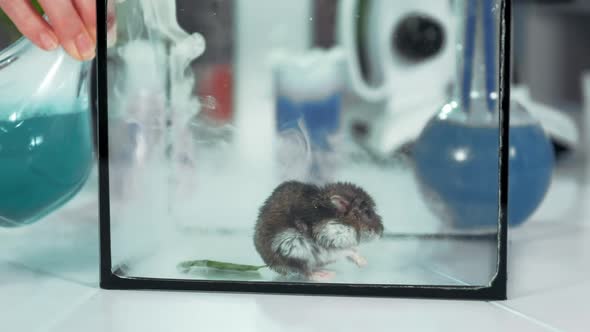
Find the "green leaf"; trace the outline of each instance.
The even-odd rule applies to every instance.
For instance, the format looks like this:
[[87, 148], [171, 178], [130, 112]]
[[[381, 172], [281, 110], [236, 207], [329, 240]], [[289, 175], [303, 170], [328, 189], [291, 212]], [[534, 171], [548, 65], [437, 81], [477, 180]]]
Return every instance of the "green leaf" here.
[[215, 270], [233, 272], [256, 272], [263, 268], [267, 267], [266, 265], [262, 266], [258, 266], [237, 264], [217, 261], [209, 260], [192, 260], [190, 261], [185, 261], [178, 264], [177, 267], [181, 272], [187, 273], [196, 268], [214, 269]]

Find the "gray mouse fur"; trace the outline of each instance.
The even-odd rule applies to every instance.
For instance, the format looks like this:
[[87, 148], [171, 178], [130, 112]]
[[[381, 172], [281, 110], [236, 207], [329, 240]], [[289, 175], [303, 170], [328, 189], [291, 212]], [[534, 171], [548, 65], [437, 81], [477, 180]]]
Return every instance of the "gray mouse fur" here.
[[260, 209], [255, 229], [254, 242], [256, 249], [269, 268], [282, 275], [296, 275], [311, 279], [331, 278], [331, 272], [321, 269], [326, 265], [346, 257], [361, 267], [366, 263], [356, 250], [359, 244], [379, 238], [384, 233], [381, 218], [376, 212], [374, 200], [363, 189], [350, 183], [339, 182], [325, 185], [321, 187], [296, 181], [286, 181], [276, 188]]

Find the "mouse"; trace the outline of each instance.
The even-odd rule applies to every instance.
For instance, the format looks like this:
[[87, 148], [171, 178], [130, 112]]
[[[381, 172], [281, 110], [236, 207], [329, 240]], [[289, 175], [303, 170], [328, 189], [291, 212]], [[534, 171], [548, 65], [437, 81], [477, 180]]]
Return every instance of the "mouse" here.
[[333, 278], [335, 273], [324, 268], [328, 265], [345, 258], [360, 267], [368, 265], [366, 259], [359, 254], [358, 245], [381, 238], [384, 230], [381, 217], [377, 212], [375, 202], [367, 192], [357, 185], [347, 182], [329, 183], [321, 186], [292, 180], [281, 183], [276, 187], [260, 208], [254, 234], [255, 248], [267, 266], [281, 276], [294, 276], [313, 281], [325, 281]]

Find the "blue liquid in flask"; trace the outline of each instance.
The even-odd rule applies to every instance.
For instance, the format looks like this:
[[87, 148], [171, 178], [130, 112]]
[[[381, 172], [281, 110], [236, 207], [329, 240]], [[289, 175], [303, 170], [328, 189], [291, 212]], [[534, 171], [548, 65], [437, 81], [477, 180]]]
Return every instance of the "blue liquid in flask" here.
[[0, 125], [0, 226], [7, 227], [23, 226], [35, 222], [66, 203], [79, 192], [89, 176], [93, 162], [93, 151], [91, 131], [91, 122], [87, 108], [81, 108], [68, 113], [57, 112], [53, 109], [33, 112], [40, 115], [21, 120], [1, 119]]
[[[424, 130], [414, 149], [415, 166], [418, 180], [428, 199], [434, 199], [443, 207], [444, 217], [456, 229], [487, 229], [497, 227], [498, 223], [499, 157], [499, 130], [497, 126], [473, 125], [451, 120], [441, 120], [436, 116]], [[553, 149], [542, 128], [534, 122], [510, 125], [510, 139], [508, 224], [517, 227], [533, 214], [544, 198], [550, 184], [554, 163], [554, 154]]]
[[[302, 134], [303, 129], [307, 132], [309, 141], [310, 148], [314, 156], [312, 158], [308, 176], [308, 180], [312, 182], [327, 182], [333, 170], [321, 161], [320, 155], [332, 152], [334, 148], [330, 142], [330, 138], [338, 132], [340, 125], [340, 120], [342, 97], [341, 93], [334, 93], [323, 98], [319, 98], [308, 100], [295, 100], [285, 96], [278, 96], [276, 102], [276, 128], [279, 133], [285, 133], [293, 130]], [[304, 126], [306, 128], [300, 128], [300, 124]]]
[[287, 129], [297, 128], [299, 119], [303, 119], [307, 130], [310, 136], [311, 144], [318, 149], [330, 150], [329, 137], [338, 131], [340, 124], [341, 94], [334, 94], [323, 99], [300, 101], [296, 101], [284, 96], [278, 96], [276, 104], [277, 114], [277, 130], [280, 132]]

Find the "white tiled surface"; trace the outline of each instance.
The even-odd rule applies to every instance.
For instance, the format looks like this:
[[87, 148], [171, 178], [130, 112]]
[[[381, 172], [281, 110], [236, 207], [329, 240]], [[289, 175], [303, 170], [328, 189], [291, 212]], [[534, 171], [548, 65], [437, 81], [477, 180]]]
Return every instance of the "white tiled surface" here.
[[494, 332], [512, 330], [521, 332], [545, 331], [542, 327], [520, 318], [503, 309], [495, 307], [487, 303], [473, 302], [446, 302], [427, 300], [349, 298], [254, 295], [237, 295], [190, 293], [161, 293], [112, 291], [98, 293], [50, 332], [74, 331], [83, 326], [85, 331], [91, 332], [108, 331], [238, 331], [242, 332], [289, 331], [470, 331]]
[[[164, 292], [108, 291], [97, 289], [98, 269], [96, 203], [89, 199], [83, 202], [78, 213], [59, 214], [30, 227], [17, 230], [0, 230], [0, 331], [22, 332], [115, 331], [297, 331], [504, 331], [588, 331], [590, 307], [587, 299], [590, 295], [590, 230], [584, 216], [575, 219], [567, 216], [535, 219], [511, 233], [509, 252], [509, 301], [485, 302], [320, 297]], [[481, 271], [473, 271], [474, 277]]]
[[4, 261], [23, 266], [32, 270], [38, 270], [65, 280], [87, 285], [98, 286], [98, 265], [99, 257], [97, 249], [99, 237], [97, 224], [98, 208], [97, 197], [95, 188], [96, 180], [94, 176], [85, 189], [73, 200], [56, 213], [30, 226], [16, 229], [0, 229], [0, 262]]
[[[505, 303], [506, 306], [522, 313], [537, 320], [542, 321], [562, 331], [572, 331], [587, 332], [589, 329], [588, 323], [590, 322], [588, 315], [590, 312], [590, 304], [587, 299], [590, 295], [590, 281], [580, 283], [574, 283], [569, 286], [563, 287], [557, 287], [551, 291], [545, 292], [540, 292], [535, 295], [514, 299]], [[590, 280], [590, 278], [585, 279]]]
[[73, 311], [88, 300], [97, 290], [24, 268], [6, 263], [0, 263], [0, 325], [2, 331], [43, 331], [55, 323], [68, 318]]
[[[558, 233], [554, 236], [550, 236], [530, 241], [510, 241], [509, 274], [510, 281], [509, 290], [512, 298], [519, 298], [558, 288], [590, 280], [590, 228], [578, 226], [565, 233]], [[588, 307], [590, 314], [590, 303]]]

